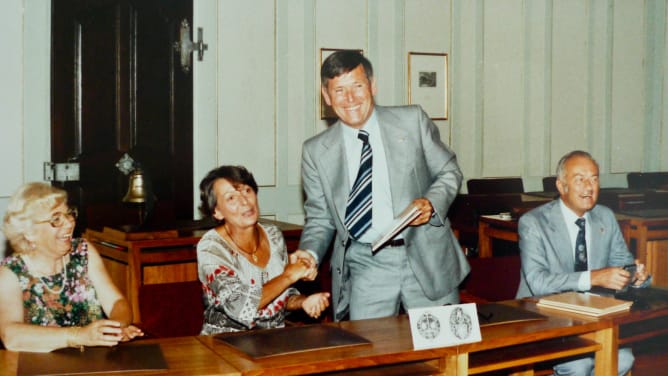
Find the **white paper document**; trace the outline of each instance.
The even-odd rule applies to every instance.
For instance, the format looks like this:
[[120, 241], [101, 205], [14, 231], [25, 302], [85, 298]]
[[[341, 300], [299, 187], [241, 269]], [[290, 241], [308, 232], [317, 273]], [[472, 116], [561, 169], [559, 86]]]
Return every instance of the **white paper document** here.
[[392, 239], [406, 227], [410, 223], [421, 214], [417, 207], [411, 204], [398, 216], [400, 217], [395, 218], [390, 227], [379, 239], [372, 243], [372, 252], [375, 252], [379, 249], [388, 241]]
[[481, 335], [475, 302], [464, 304], [419, 308], [409, 309], [408, 313], [411, 326], [411, 332], [413, 343], [415, 349], [423, 349], [452, 346], [460, 344], [477, 342], [481, 341]]

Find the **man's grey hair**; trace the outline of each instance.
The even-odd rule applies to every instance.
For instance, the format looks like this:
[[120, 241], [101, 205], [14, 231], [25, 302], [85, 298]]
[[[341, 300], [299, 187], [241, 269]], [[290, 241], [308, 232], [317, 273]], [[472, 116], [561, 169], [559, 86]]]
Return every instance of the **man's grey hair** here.
[[590, 160], [595, 164], [597, 168], [599, 167], [597, 162], [588, 152], [580, 150], [575, 150], [568, 153], [562, 157], [559, 161], [557, 165], [556, 173], [558, 180], [564, 181], [566, 172], [565, 167], [566, 162], [572, 158], [577, 157], [582, 157], [586, 158]]

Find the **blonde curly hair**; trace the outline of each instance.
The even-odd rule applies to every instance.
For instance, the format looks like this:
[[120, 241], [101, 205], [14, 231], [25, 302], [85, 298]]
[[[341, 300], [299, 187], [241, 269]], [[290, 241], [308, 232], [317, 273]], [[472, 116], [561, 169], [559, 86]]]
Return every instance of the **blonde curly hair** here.
[[29, 251], [31, 247], [31, 242], [27, 240], [26, 235], [31, 229], [35, 222], [41, 220], [55, 207], [67, 201], [67, 192], [61, 189], [42, 182], [34, 182], [30, 183], [26, 183], [17, 190], [10, 199], [8, 205], [2, 224], [2, 231], [15, 252], [22, 253]]

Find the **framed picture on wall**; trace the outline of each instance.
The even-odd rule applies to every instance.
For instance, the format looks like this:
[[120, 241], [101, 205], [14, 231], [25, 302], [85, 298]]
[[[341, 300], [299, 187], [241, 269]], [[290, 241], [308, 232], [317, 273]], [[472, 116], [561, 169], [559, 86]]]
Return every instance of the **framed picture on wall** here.
[[448, 76], [447, 78], [448, 67], [447, 54], [443, 53], [408, 52], [408, 104], [420, 104], [433, 120], [447, 120], [448, 116]]
[[[333, 120], [338, 118], [332, 107], [327, 105], [321, 93], [320, 98], [320, 118], [323, 119]], [[364, 51], [361, 49], [342, 49], [324, 48], [320, 48], [320, 62], [319, 67], [322, 67], [323, 62], [328, 56], [337, 51], [351, 50], [360, 52], [360, 53], [364, 54]], [[320, 69], [318, 69], [318, 77], [320, 77]]]

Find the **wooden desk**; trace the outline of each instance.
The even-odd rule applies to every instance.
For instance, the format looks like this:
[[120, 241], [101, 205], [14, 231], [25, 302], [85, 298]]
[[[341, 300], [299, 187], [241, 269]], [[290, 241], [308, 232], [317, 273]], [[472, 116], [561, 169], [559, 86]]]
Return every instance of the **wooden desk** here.
[[[169, 370], [152, 371], [148, 370], [131, 372], [114, 373], [116, 374], [132, 376], [155, 375], [211, 375], [234, 376], [241, 375], [241, 373], [218, 357], [212, 350], [208, 348], [196, 337], [179, 337], [175, 338], [165, 338], [157, 340], [139, 340], [126, 345], [131, 346], [137, 343], [159, 343]], [[0, 350], [0, 376], [17, 375], [20, 352]], [[98, 376], [102, 373], [82, 373], [78, 375], [93, 375]], [[49, 353], [44, 354], [45, 363], [49, 361]]]
[[453, 230], [457, 232], [460, 243], [466, 247], [474, 247], [478, 246], [479, 219], [481, 215], [497, 214], [503, 212], [510, 212], [518, 216], [534, 207], [538, 206], [553, 199], [555, 194], [542, 195], [539, 193], [507, 193], [503, 194], [459, 194], [452, 203], [448, 212], [448, 218], [450, 219]]
[[640, 259], [642, 263], [646, 263], [647, 259], [647, 242], [655, 240], [668, 239], [668, 209], [627, 211], [616, 214], [620, 224], [624, 238], [631, 251], [635, 253], [636, 258]]
[[[253, 375], [267, 373], [285, 375], [295, 375], [323, 373], [329, 375], [350, 375], [353, 370], [360, 370], [356, 374], [376, 374], [387, 372], [401, 372], [405, 374], [415, 374], [416, 370], [425, 371], [429, 374], [464, 375], [503, 369], [531, 368], [534, 363], [579, 354], [596, 353], [596, 375], [607, 375], [616, 374], [617, 354], [616, 328], [610, 320], [566, 317], [551, 313], [546, 319], [482, 327], [482, 342], [435, 349], [413, 350], [409, 318], [405, 315], [397, 317], [323, 324], [337, 326], [366, 338], [373, 343], [369, 345], [317, 350], [255, 359], [227, 344], [212, 337], [199, 337], [201, 341], [244, 375]], [[506, 303], [536, 310], [532, 302], [513, 301]]]
[[[615, 214], [628, 247], [642, 263], [647, 264], [647, 252], [648, 242], [659, 240], [668, 239], [668, 209], [657, 209], [655, 210], [643, 210], [637, 211], [638, 215], [632, 215], [634, 211]], [[518, 233], [518, 220], [514, 218], [510, 220], [501, 220], [498, 215], [482, 215], [479, 219], [478, 233], [479, 243], [479, 257], [489, 257], [493, 256], [492, 243], [493, 239], [500, 239], [517, 242], [519, 238]], [[651, 218], [639, 214], [652, 212]]]
[[[559, 311], [539, 309], [529, 300], [503, 302], [536, 311], [548, 316], [548, 320], [532, 321], [482, 326], [482, 342], [437, 349], [413, 350], [408, 320], [407, 316], [323, 324], [336, 325], [370, 339], [373, 344], [347, 348], [309, 351], [298, 354], [271, 357], [255, 360], [211, 337], [203, 336], [138, 340], [147, 343], [159, 343], [170, 370], [155, 372], [149, 371], [125, 373], [129, 375], [151, 375], [155, 374], [184, 375], [312, 374], [333, 375], [422, 375], [431, 374], [462, 375], [478, 373], [501, 368], [530, 375], [532, 364], [543, 360], [554, 359], [571, 354], [595, 353], [597, 375], [614, 375], [618, 344], [628, 345], [655, 335], [667, 334], [668, 330], [668, 299], [660, 298], [643, 307], [634, 305], [632, 310], [596, 319]], [[16, 375], [19, 352], [0, 350], [0, 376]], [[560, 351], [554, 342], [563, 344]]]
[[518, 221], [516, 218], [512, 219], [502, 219], [497, 215], [483, 215], [479, 217], [478, 234], [478, 257], [493, 257], [493, 251], [492, 247], [493, 239], [500, 239], [509, 241], [518, 242], [519, 238], [518, 233]]
[[[142, 285], [194, 281], [198, 280], [196, 245], [201, 237], [208, 228], [194, 230], [168, 230], [142, 234], [132, 233], [124, 233], [110, 229], [101, 230], [87, 229], [83, 236], [96, 247], [101, 255], [106, 268], [115, 284], [128, 299], [133, 311], [133, 322], [141, 323], [141, 316], [139, 306], [139, 290]], [[261, 218], [260, 222], [276, 224], [282, 231], [289, 251], [297, 249], [302, 227], [298, 225]]]
[[630, 312], [622, 315], [616, 315], [612, 317], [614, 324], [619, 325], [619, 345], [632, 345], [636, 342], [659, 336], [668, 335], [668, 288], [658, 287], [651, 287], [642, 292], [650, 292], [653, 294], [649, 298], [642, 302], [634, 303]]
[[180, 236], [157, 239], [135, 240], [123, 240], [113, 233], [88, 229], [84, 234], [85, 238], [95, 246], [101, 255], [106, 268], [115, 284], [127, 298], [133, 311], [133, 321], [137, 323], [141, 322], [139, 306], [139, 290], [142, 285], [149, 284], [189, 281], [197, 280], [197, 266], [196, 245], [199, 240], [199, 236]]
[[[323, 324], [338, 326], [371, 340], [372, 344], [346, 348], [308, 351], [302, 353], [254, 359], [212, 337], [202, 336], [140, 340], [136, 342], [159, 343], [169, 367], [167, 371], [148, 371], [123, 373], [129, 375], [150, 375], [157, 374], [180, 375], [243, 375], [272, 374], [287, 375], [310, 374], [333, 375], [435, 375], [466, 375], [502, 369], [530, 376], [532, 364], [542, 361], [558, 359], [563, 356], [595, 353], [596, 375], [616, 375], [617, 345], [629, 345], [653, 336], [668, 334], [668, 298], [659, 296], [644, 306], [635, 304], [630, 311], [613, 314], [596, 319], [571, 313], [537, 308], [531, 299], [503, 302], [547, 315], [547, 320], [530, 321], [486, 326], [481, 328], [482, 342], [435, 349], [413, 350], [408, 316]], [[16, 374], [20, 353], [0, 349], [0, 376]]]

